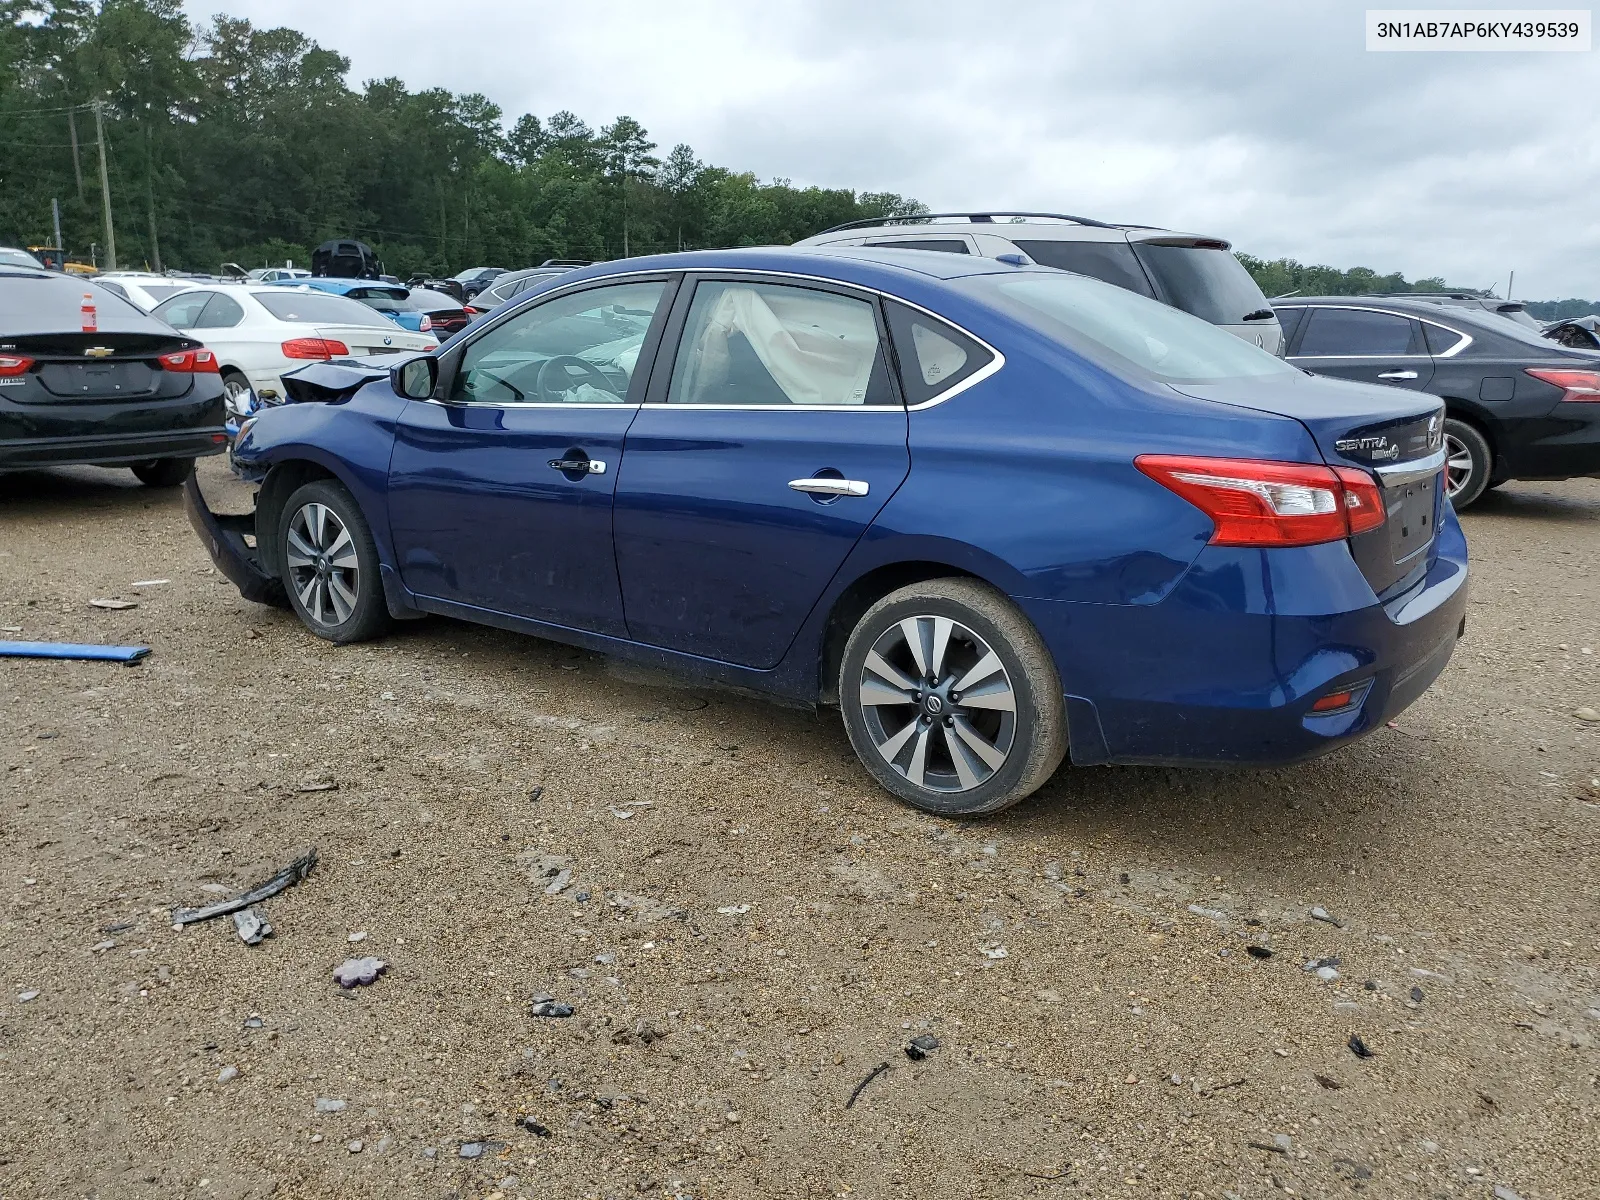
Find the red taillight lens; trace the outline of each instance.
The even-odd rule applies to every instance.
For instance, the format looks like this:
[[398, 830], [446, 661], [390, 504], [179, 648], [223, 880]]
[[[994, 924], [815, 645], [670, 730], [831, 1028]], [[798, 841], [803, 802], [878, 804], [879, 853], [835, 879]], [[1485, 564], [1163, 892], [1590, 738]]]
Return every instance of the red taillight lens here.
[[1525, 368], [1525, 373], [1544, 382], [1563, 388], [1562, 402], [1600, 402], [1600, 373], [1574, 370], [1542, 368]]
[[184, 351], [160, 356], [159, 360], [163, 368], [169, 371], [179, 373], [219, 373], [219, 365], [213, 352], [203, 349]]
[[291, 359], [320, 360], [324, 361], [336, 356], [344, 356], [349, 354], [349, 350], [345, 343], [334, 339], [314, 338], [297, 338], [282, 343], [281, 349], [284, 356]]
[[24, 374], [32, 367], [34, 360], [25, 357], [8, 355], [0, 355], [0, 378], [7, 378], [18, 377]]
[[420, 332], [430, 332], [433, 328], [433, 323], [431, 319], [428, 315], [424, 314], [421, 319], [419, 328]]
[[475, 317], [481, 315], [487, 310], [481, 309], [473, 305], [469, 304], [464, 306], [465, 313], [470, 317]]
[[1134, 460], [1138, 469], [1203, 510], [1216, 524], [1210, 542], [1217, 545], [1272, 547], [1309, 545], [1339, 540], [1382, 524], [1385, 518], [1381, 494], [1374, 480], [1357, 470], [1299, 463], [1167, 455], [1140, 455]]
[[1348, 708], [1356, 698], [1353, 690], [1346, 690], [1329, 694], [1320, 698], [1311, 705], [1311, 712], [1328, 712]]

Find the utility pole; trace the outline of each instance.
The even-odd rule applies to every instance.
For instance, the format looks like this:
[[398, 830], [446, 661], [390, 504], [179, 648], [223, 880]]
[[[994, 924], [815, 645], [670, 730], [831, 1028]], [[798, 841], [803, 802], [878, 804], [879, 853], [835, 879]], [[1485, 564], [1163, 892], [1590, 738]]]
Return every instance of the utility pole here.
[[154, 269], [159, 275], [163, 270], [159, 245], [154, 199], [153, 182], [154, 169], [152, 144], [153, 138], [151, 124], [147, 121], [145, 127], [145, 136], [147, 155], [147, 208], [152, 255], [154, 260]]
[[62, 238], [59, 200], [53, 198], [52, 203], [55, 245], [62, 258], [62, 269], [65, 270], [65, 258], [66, 252]]
[[97, 100], [94, 106], [106, 241], [106, 270], [115, 271], [117, 266], [111, 198], [108, 175], [103, 125], [103, 112], [102, 103]]

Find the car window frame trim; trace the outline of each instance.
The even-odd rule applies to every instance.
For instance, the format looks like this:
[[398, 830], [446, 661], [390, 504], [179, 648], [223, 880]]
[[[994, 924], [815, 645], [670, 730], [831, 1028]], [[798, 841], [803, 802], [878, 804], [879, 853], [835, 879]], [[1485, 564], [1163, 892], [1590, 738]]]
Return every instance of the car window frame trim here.
[[[1316, 361], [1357, 359], [1374, 361], [1438, 359], [1456, 357], [1476, 340], [1471, 335], [1420, 315], [1365, 305], [1299, 304], [1293, 305], [1272, 306], [1302, 311], [1319, 309], [1367, 311], [1402, 318], [1441, 329], [1454, 335], [1460, 340], [1446, 351], [1436, 354], [1430, 352], [1419, 355], [1404, 354], [1388, 355], [1357, 354], [1321, 355], [1284, 354], [1285, 359], [1304, 359]], [[1296, 342], [1303, 340], [1305, 328], [1296, 330]]]

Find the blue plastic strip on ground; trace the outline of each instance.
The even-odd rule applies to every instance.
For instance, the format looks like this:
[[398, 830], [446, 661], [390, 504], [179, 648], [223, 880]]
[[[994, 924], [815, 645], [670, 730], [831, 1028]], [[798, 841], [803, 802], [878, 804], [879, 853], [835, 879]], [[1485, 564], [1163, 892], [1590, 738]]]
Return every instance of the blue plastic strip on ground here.
[[0, 641], [0, 656], [113, 661], [127, 663], [137, 661], [150, 653], [151, 648], [147, 646], [120, 646], [42, 642]]

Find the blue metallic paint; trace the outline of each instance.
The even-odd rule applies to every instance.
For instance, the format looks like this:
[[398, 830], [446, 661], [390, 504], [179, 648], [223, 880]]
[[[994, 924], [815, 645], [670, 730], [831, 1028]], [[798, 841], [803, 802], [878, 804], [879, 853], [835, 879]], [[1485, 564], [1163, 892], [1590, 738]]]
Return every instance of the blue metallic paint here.
[[[985, 579], [1012, 597], [1035, 623], [1055, 656], [1065, 685], [1074, 761], [1268, 763], [1307, 758], [1371, 729], [1421, 692], [1442, 667], [1465, 614], [1466, 544], [1446, 504], [1423, 582], [1383, 605], [1342, 543], [1263, 551], [1208, 546], [1209, 520], [1132, 467], [1136, 453], [1192, 453], [1320, 462], [1317, 434], [1376, 401], [1322, 381], [1288, 398], [1292, 416], [1248, 391], [1202, 398], [1148, 381], [1127, 379], [992, 309], [959, 286], [962, 274], [1012, 271], [1003, 263], [930, 261], [922, 272], [842, 253], [751, 250], [664, 257], [593, 266], [552, 280], [516, 306], [595, 277], [690, 269], [795, 272], [883, 291], [943, 315], [1004, 351], [1005, 368], [949, 400], [907, 414], [680, 408], [474, 410], [402, 400], [382, 381], [338, 405], [294, 404], [265, 414], [236, 449], [247, 470], [310, 459], [343, 480], [369, 518], [385, 570], [403, 605], [553, 638], [805, 704], [818, 699], [830, 615], [856, 582], [901, 563], [929, 564]], [[871, 498], [820, 504], [785, 484], [826, 467], [872, 482]], [[575, 446], [618, 463], [610, 475], [566, 482], [544, 462]], [[1371, 692], [1354, 711], [1310, 717], [1310, 699], [1337, 685], [1372, 680]], [[438, 352], [443, 358], [475, 335], [469, 329]]]

